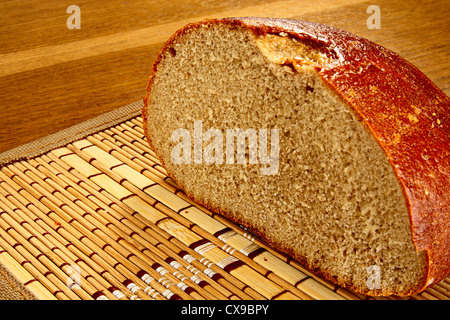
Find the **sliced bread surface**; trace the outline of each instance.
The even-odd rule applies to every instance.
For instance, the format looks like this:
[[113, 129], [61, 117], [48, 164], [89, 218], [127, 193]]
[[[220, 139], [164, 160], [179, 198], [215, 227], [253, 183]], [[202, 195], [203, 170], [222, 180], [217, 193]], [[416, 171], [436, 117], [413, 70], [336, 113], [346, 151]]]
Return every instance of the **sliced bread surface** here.
[[282, 19], [236, 18], [204, 21], [183, 27], [166, 43], [156, 59], [150, 79], [143, 114], [146, 135], [170, 175], [190, 197], [206, 207], [248, 228], [271, 245], [292, 256], [311, 270], [340, 285], [368, 295], [412, 295], [448, 275], [449, 265], [449, 183], [449, 98], [416, 68], [390, 51], [367, 40], [334, 28], [312, 23]]

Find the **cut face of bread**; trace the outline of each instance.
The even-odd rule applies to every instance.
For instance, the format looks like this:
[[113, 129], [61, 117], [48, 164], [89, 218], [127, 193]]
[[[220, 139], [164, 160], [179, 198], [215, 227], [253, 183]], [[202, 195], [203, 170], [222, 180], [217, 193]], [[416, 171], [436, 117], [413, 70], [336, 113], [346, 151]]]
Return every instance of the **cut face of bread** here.
[[340, 59], [339, 55], [307, 41], [303, 42], [285, 33], [259, 33], [236, 24], [222, 23], [211, 24], [205, 23], [185, 30], [172, 39], [161, 53], [150, 83], [144, 114], [147, 137], [171, 176], [189, 196], [205, 206], [248, 228], [270, 244], [298, 260], [311, 270], [338, 284], [362, 293], [371, 295], [412, 294], [425, 285], [427, 269], [426, 251], [416, 250], [413, 240], [408, 204], [401, 185], [385, 152], [357, 113], [319, 74], [321, 68]]

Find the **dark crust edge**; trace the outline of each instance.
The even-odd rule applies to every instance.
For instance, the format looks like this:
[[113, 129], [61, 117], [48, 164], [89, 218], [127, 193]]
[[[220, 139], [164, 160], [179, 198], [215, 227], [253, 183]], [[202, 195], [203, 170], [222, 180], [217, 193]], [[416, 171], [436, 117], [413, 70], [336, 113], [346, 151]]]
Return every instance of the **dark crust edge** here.
[[[403, 191], [410, 217], [412, 235], [417, 251], [425, 250], [427, 263], [426, 277], [414, 288], [405, 292], [370, 291], [358, 288], [351, 284], [338, 282], [334, 277], [296, 254], [293, 250], [280, 244], [254, 229], [244, 221], [232, 220], [247, 228], [270, 245], [295, 258], [309, 270], [332, 282], [362, 294], [375, 295], [415, 295], [450, 275], [450, 196], [446, 194], [450, 186], [448, 165], [450, 138], [449, 139], [450, 99], [442, 91], [417, 68], [393, 52], [368, 40], [339, 29], [317, 23], [285, 19], [245, 17], [241, 18], [209, 19], [189, 24], [180, 29], [170, 37], [156, 57], [148, 83], [142, 115], [145, 134], [151, 147], [158, 153], [150, 138], [147, 130], [148, 100], [158, 65], [164, 53], [179, 36], [199, 27], [218, 24], [224, 24], [248, 29], [259, 35], [283, 32], [296, 39], [307, 43], [334, 58], [334, 62], [320, 67], [319, 76], [342, 98], [349, 103], [382, 148], [392, 166]], [[187, 192], [185, 186], [179, 185], [189, 197], [206, 208], [231, 219], [230, 214], [197, 199]], [[173, 180], [179, 183], [172, 174], [168, 173]], [[408, 123], [413, 115], [414, 124]], [[425, 159], [423, 152], [427, 152]]]

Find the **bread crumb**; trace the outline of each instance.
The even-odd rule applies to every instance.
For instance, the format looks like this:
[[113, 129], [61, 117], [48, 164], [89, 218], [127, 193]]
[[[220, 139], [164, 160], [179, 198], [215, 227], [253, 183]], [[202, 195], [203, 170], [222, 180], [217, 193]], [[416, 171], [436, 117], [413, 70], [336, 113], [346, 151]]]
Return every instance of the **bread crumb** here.
[[408, 119], [412, 122], [417, 123], [419, 120], [412, 114], [408, 114]]

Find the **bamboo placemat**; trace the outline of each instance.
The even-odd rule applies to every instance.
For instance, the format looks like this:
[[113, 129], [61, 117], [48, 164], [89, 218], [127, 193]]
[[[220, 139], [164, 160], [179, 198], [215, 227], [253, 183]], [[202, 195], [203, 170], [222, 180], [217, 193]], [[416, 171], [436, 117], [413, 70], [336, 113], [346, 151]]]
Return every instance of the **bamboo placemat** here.
[[[38, 299], [158, 299], [201, 299], [260, 299], [375, 299], [362, 296], [328, 282], [309, 272], [297, 262], [273, 249], [241, 227], [191, 201], [168, 175], [145, 139], [143, 130], [138, 103], [131, 118], [114, 116], [116, 123], [105, 128], [97, 123], [71, 130], [77, 140], [69, 142], [61, 138], [39, 149], [39, 155], [27, 152], [23, 160], [19, 155], [15, 160], [0, 167], [0, 263], [27, 290]], [[404, 298], [393, 296], [379, 299], [395, 299], [448, 300], [450, 296], [450, 278], [415, 296]], [[111, 124], [109, 117], [100, 122]], [[22, 294], [24, 298], [30, 298], [30, 294]]]

